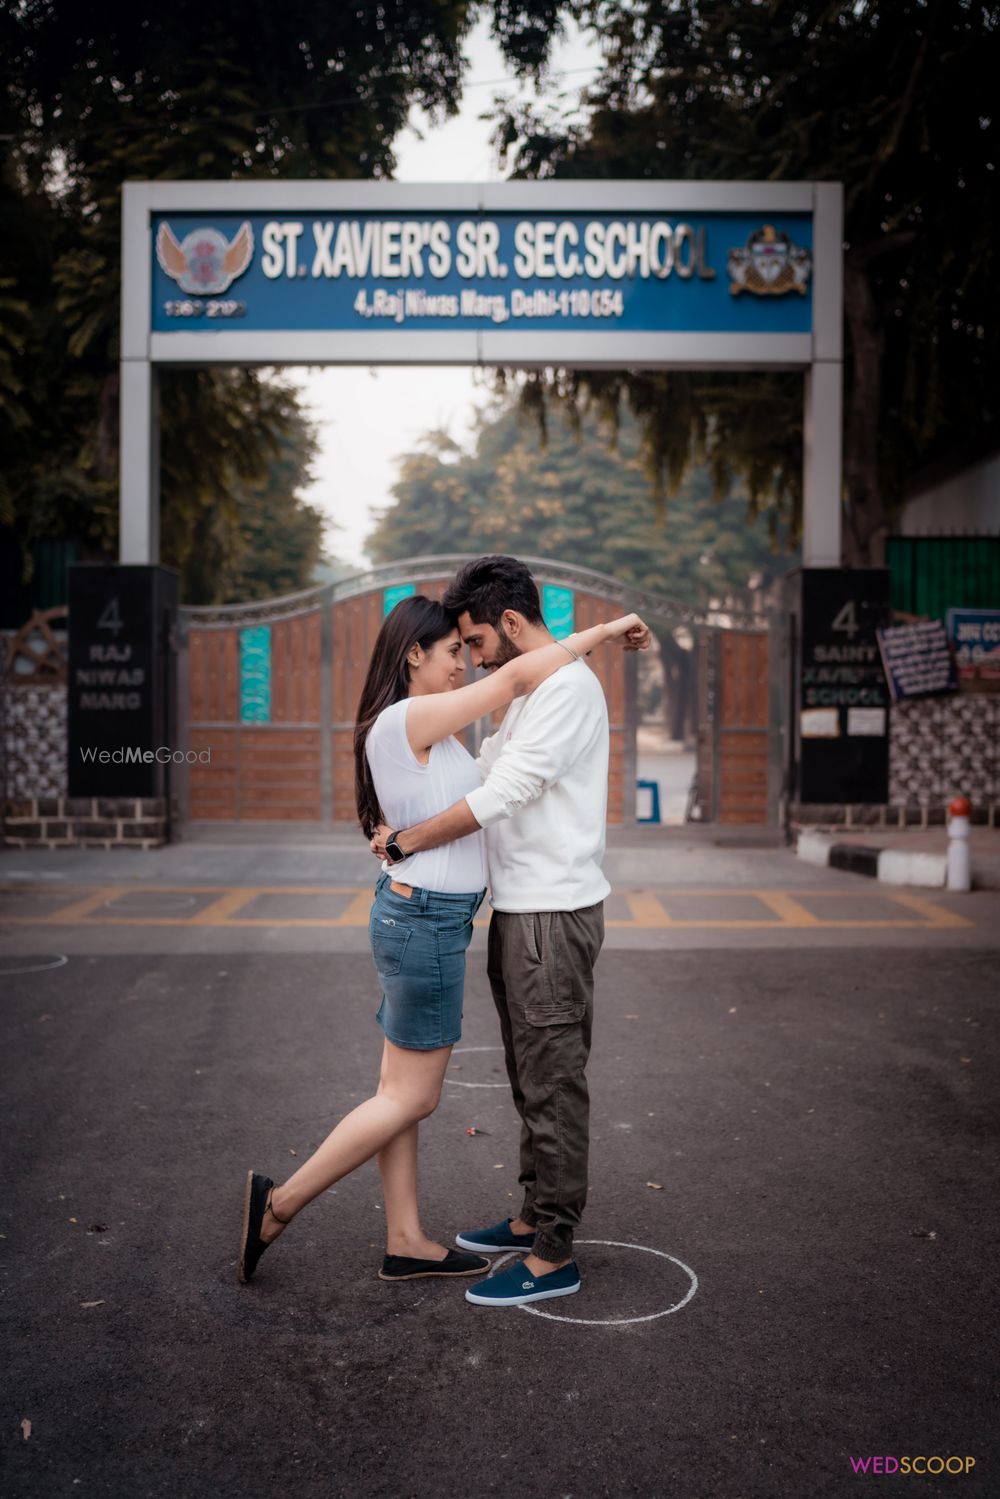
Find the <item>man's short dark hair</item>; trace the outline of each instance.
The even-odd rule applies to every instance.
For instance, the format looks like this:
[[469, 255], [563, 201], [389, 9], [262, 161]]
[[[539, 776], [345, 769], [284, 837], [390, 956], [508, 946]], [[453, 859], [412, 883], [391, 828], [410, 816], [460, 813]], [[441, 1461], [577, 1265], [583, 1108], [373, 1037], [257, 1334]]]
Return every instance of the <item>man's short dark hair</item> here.
[[459, 572], [444, 594], [442, 601], [444, 607], [457, 615], [467, 611], [474, 624], [487, 624], [498, 630], [504, 610], [510, 609], [522, 614], [529, 623], [535, 625], [544, 623], [537, 587], [528, 568], [516, 558], [503, 555], [488, 555], [467, 563]]

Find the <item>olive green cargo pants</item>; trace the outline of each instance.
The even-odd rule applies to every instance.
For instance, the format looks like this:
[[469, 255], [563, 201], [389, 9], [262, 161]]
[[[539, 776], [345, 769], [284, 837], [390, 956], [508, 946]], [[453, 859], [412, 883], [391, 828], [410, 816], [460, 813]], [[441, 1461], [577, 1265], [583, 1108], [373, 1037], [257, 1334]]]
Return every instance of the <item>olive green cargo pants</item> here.
[[574, 1228], [579, 1224], [587, 1197], [589, 1130], [589, 1096], [585, 1071], [591, 1044], [593, 1012], [593, 969], [604, 939], [603, 901], [581, 910], [526, 913], [493, 912], [489, 930], [488, 975], [500, 1022], [507, 1071], [521, 1124], [519, 1181], [525, 1194], [519, 1216], [537, 1229], [532, 1252], [545, 1261], [558, 1262], [572, 1257]]

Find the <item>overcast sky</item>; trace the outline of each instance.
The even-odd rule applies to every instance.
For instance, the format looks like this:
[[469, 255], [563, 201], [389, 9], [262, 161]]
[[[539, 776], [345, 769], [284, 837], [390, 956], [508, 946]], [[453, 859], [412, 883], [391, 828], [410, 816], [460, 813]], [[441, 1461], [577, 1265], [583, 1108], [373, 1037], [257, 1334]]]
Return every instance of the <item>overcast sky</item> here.
[[[303, 496], [341, 526], [329, 532], [327, 548], [345, 561], [364, 566], [363, 545], [373, 511], [389, 502], [398, 456], [413, 449], [424, 431], [443, 427], [459, 442], [466, 440], [474, 413], [488, 398], [482, 377], [469, 368], [411, 367], [346, 367], [287, 371], [301, 389], [317, 424], [322, 450], [315, 467], [316, 481]], [[470, 69], [459, 114], [441, 127], [431, 128], [417, 111], [412, 117], [424, 139], [410, 128], [396, 141], [397, 180], [413, 183], [502, 181], [489, 144], [491, 123], [477, 117], [490, 108], [495, 93], [531, 95], [511, 82], [498, 89], [498, 81], [511, 77], [498, 48], [491, 40], [485, 19], [472, 31], [466, 48]], [[556, 45], [552, 61], [565, 91], [575, 97], [597, 70], [598, 53], [575, 33]]]

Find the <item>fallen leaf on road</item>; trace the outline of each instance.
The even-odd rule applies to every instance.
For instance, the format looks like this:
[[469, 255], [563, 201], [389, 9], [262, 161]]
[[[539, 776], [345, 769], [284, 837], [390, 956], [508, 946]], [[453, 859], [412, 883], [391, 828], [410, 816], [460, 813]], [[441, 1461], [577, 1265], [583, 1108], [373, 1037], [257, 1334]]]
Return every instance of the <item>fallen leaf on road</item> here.
[[966, 1056], [960, 1057], [960, 1062], [965, 1063], [970, 1063], [973, 1058]]
[[84, 1301], [80, 1303], [81, 1308], [93, 1308], [101, 1305], [106, 1304], [105, 1300], [95, 1300], [91, 1301]]
[[654, 1190], [663, 1190], [662, 1184], [657, 1183], [650, 1181], [646, 1182], [647, 1187]]
[[87, 1230], [88, 1233], [102, 1233], [107, 1231], [110, 1225], [95, 1222]]
[[30, 1437], [32, 1428], [32, 1422], [26, 1418], [20, 1422], [24, 1440], [26, 1440]]

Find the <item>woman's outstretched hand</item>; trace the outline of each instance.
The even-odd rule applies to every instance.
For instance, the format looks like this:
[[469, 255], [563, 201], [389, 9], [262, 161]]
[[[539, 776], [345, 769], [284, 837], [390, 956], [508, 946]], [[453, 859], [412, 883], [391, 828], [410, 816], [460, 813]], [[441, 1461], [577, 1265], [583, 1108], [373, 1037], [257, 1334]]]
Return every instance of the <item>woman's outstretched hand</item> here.
[[626, 651], [635, 651], [647, 649], [651, 645], [652, 635], [650, 629], [638, 614], [633, 613], [612, 622], [609, 626], [609, 638], [619, 640]]

